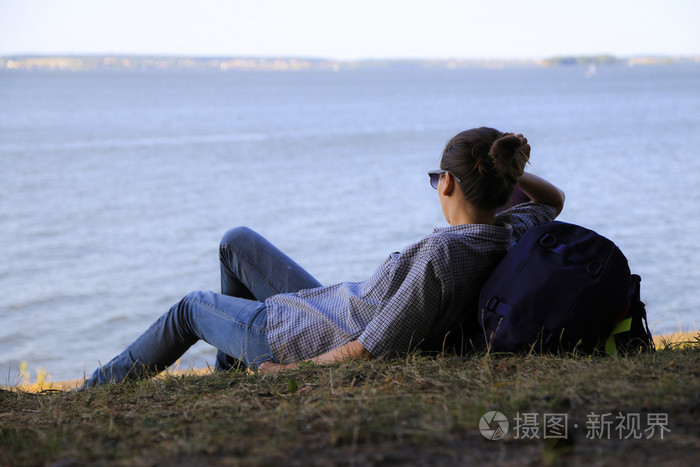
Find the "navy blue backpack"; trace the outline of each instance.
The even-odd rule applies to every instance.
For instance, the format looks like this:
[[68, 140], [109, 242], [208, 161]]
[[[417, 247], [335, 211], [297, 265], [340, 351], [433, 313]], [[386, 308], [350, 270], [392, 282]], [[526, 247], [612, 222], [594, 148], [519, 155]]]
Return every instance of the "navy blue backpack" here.
[[478, 334], [471, 337], [471, 343], [475, 348], [497, 352], [566, 352], [589, 353], [604, 351], [610, 354], [637, 352], [654, 349], [653, 339], [647, 325], [645, 307], [639, 296], [640, 276], [631, 274], [626, 258], [613, 242], [591, 230], [575, 225], [559, 222], [551, 222], [529, 229], [497, 266], [484, 284], [480, 294], [477, 321], [480, 328]]

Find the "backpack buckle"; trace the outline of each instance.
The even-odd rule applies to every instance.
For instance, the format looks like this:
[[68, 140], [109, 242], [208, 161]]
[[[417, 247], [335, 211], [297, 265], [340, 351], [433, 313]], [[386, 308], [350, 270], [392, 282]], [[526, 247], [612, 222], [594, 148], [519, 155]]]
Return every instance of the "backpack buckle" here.
[[601, 271], [603, 267], [604, 266], [600, 263], [593, 261], [588, 264], [586, 268], [586, 271], [593, 276], [597, 276]]
[[553, 234], [547, 233], [540, 239], [539, 243], [543, 246], [547, 248], [551, 248], [555, 246], [557, 242], [557, 239]]
[[486, 305], [486, 309], [491, 312], [495, 311], [500, 301], [497, 296], [492, 296], [489, 300]]

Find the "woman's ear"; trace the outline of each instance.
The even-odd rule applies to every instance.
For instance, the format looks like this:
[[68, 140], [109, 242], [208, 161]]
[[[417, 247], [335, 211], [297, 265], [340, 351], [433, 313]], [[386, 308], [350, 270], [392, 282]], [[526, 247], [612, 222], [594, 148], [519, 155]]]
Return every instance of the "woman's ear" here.
[[455, 186], [455, 182], [454, 178], [450, 172], [445, 172], [443, 176], [444, 179], [441, 188], [442, 188], [441, 193], [444, 196], [451, 196], [454, 190]]

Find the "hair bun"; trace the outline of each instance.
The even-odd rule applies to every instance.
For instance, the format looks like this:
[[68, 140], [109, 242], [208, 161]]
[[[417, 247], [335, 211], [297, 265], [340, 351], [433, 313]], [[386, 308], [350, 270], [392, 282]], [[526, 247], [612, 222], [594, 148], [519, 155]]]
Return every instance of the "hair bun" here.
[[510, 179], [514, 181], [524, 173], [524, 169], [529, 159], [529, 146], [525, 139], [508, 132], [493, 142], [488, 153], [493, 163], [493, 166], [498, 176]]

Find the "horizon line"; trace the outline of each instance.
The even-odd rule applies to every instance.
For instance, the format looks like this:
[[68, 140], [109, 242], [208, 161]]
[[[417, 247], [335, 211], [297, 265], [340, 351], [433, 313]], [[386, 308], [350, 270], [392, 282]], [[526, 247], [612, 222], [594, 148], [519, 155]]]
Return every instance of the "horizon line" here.
[[349, 60], [299, 57], [233, 56], [143, 55], [137, 54], [77, 54], [73, 55], [24, 55], [0, 56], [0, 69], [13, 70], [68, 70], [72, 71], [106, 69], [151, 69], [158, 70], [189, 69], [193, 70], [213, 69], [222, 71], [245, 70], [271, 70], [282, 71], [325, 70], [385, 68], [400, 69], [428, 68], [463, 69], [475, 68], [496, 69], [519, 67], [588, 66], [593, 68], [598, 65], [656, 66], [683, 63], [700, 63], [700, 56], [684, 57], [656, 56], [618, 57], [611, 55], [575, 55], [546, 58], [514, 59], [468, 59], [378, 58]]
[[681, 59], [700, 59], [700, 53], [687, 54], [657, 53], [616, 54], [607, 52], [595, 53], [571, 53], [536, 56], [488, 57], [426, 56], [406, 57], [396, 56], [344, 58], [324, 56], [279, 54], [202, 54], [134, 52], [101, 52], [97, 53], [83, 52], [51, 53], [43, 53], [28, 52], [24, 53], [0, 53], [0, 58], [36, 58], [123, 57], [163, 58], [219, 59], [233, 58], [254, 59], [277, 59], [346, 62], [387, 61], [536, 61], [567, 58], [608, 58], [620, 60], [640, 58]]

